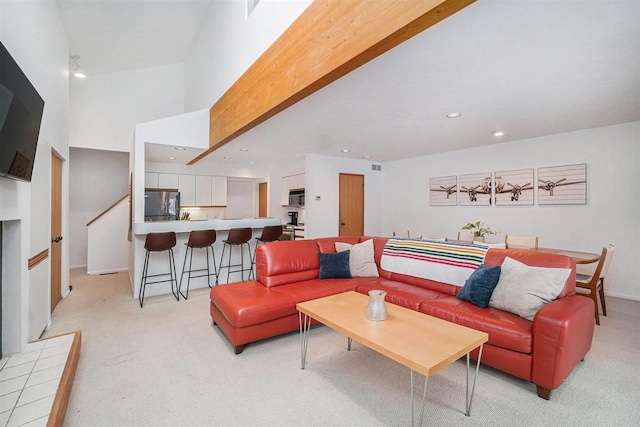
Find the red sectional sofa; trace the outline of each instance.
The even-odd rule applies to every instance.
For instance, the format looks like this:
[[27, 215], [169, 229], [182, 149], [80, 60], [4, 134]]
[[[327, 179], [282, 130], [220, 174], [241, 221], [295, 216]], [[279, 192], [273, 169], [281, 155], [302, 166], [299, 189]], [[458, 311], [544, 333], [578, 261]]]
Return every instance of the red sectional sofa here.
[[489, 249], [484, 262], [488, 266], [500, 265], [507, 256], [531, 266], [573, 269], [559, 297], [538, 311], [533, 321], [491, 307], [481, 308], [455, 297], [460, 287], [452, 285], [386, 271], [379, 267], [386, 238], [373, 237], [375, 257], [380, 277], [355, 277], [351, 279], [319, 279], [319, 252], [335, 252], [335, 241], [354, 244], [367, 240], [372, 237], [341, 237], [268, 243], [258, 246], [256, 256], [257, 280], [216, 286], [210, 292], [210, 313], [212, 318], [232, 343], [237, 355], [243, 351], [245, 344], [300, 329], [296, 303], [349, 291], [365, 293], [373, 289], [384, 289], [387, 293], [385, 301], [489, 333], [489, 342], [484, 346], [482, 363], [536, 384], [539, 397], [549, 399], [551, 390], [558, 388], [591, 348], [594, 325], [594, 306], [591, 300], [575, 295], [575, 264], [569, 257], [521, 250]]

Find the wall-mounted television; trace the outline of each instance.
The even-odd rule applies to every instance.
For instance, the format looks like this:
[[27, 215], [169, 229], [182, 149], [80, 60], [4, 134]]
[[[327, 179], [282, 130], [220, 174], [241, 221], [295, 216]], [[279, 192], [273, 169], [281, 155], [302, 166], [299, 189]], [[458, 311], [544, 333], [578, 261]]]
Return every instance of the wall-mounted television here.
[[23, 181], [31, 181], [44, 105], [44, 101], [2, 43], [0, 43], [0, 175]]

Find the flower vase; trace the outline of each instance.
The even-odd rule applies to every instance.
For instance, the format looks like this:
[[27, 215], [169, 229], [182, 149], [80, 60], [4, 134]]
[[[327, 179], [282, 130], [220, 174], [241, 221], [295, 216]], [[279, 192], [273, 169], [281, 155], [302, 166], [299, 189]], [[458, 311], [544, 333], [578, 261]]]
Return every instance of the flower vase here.
[[474, 241], [481, 242], [485, 243], [485, 236], [474, 236]]
[[373, 321], [384, 321], [387, 317], [387, 310], [386, 306], [385, 301], [386, 292], [381, 290], [371, 290], [368, 292], [370, 299], [366, 312], [366, 319]]

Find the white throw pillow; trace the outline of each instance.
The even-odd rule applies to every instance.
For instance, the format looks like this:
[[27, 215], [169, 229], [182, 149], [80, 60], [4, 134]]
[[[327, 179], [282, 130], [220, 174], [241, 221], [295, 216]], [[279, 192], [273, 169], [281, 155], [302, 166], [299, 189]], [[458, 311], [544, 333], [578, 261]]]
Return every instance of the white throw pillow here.
[[369, 277], [379, 277], [377, 266], [375, 262], [373, 240], [369, 238], [369, 240], [353, 245], [347, 243], [337, 242], [335, 244], [336, 251], [339, 252], [350, 250], [349, 261], [351, 274], [352, 276]]
[[502, 264], [500, 278], [489, 302], [489, 306], [513, 313], [532, 321], [537, 311], [546, 304], [556, 299], [563, 289], [572, 269], [564, 268], [554, 268], [532, 267], [506, 256]]

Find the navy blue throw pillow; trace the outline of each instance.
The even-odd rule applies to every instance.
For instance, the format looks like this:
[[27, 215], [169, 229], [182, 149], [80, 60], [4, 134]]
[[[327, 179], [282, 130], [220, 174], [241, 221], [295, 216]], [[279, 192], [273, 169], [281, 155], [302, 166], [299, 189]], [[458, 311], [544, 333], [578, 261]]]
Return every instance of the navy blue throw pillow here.
[[321, 279], [336, 278], [352, 278], [350, 270], [349, 259], [349, 250], [336, 253], [320, 253], [320, 269], [319, 278]]
[[487, 307], [493, 292], [498, 283], [501, 270], [501, 266], [489, 267], [483, 264], [475, 270], [467, 280], [465, 284], [457, 295], [459, 299], [468, 301], [477, 306], [483, 308]]

